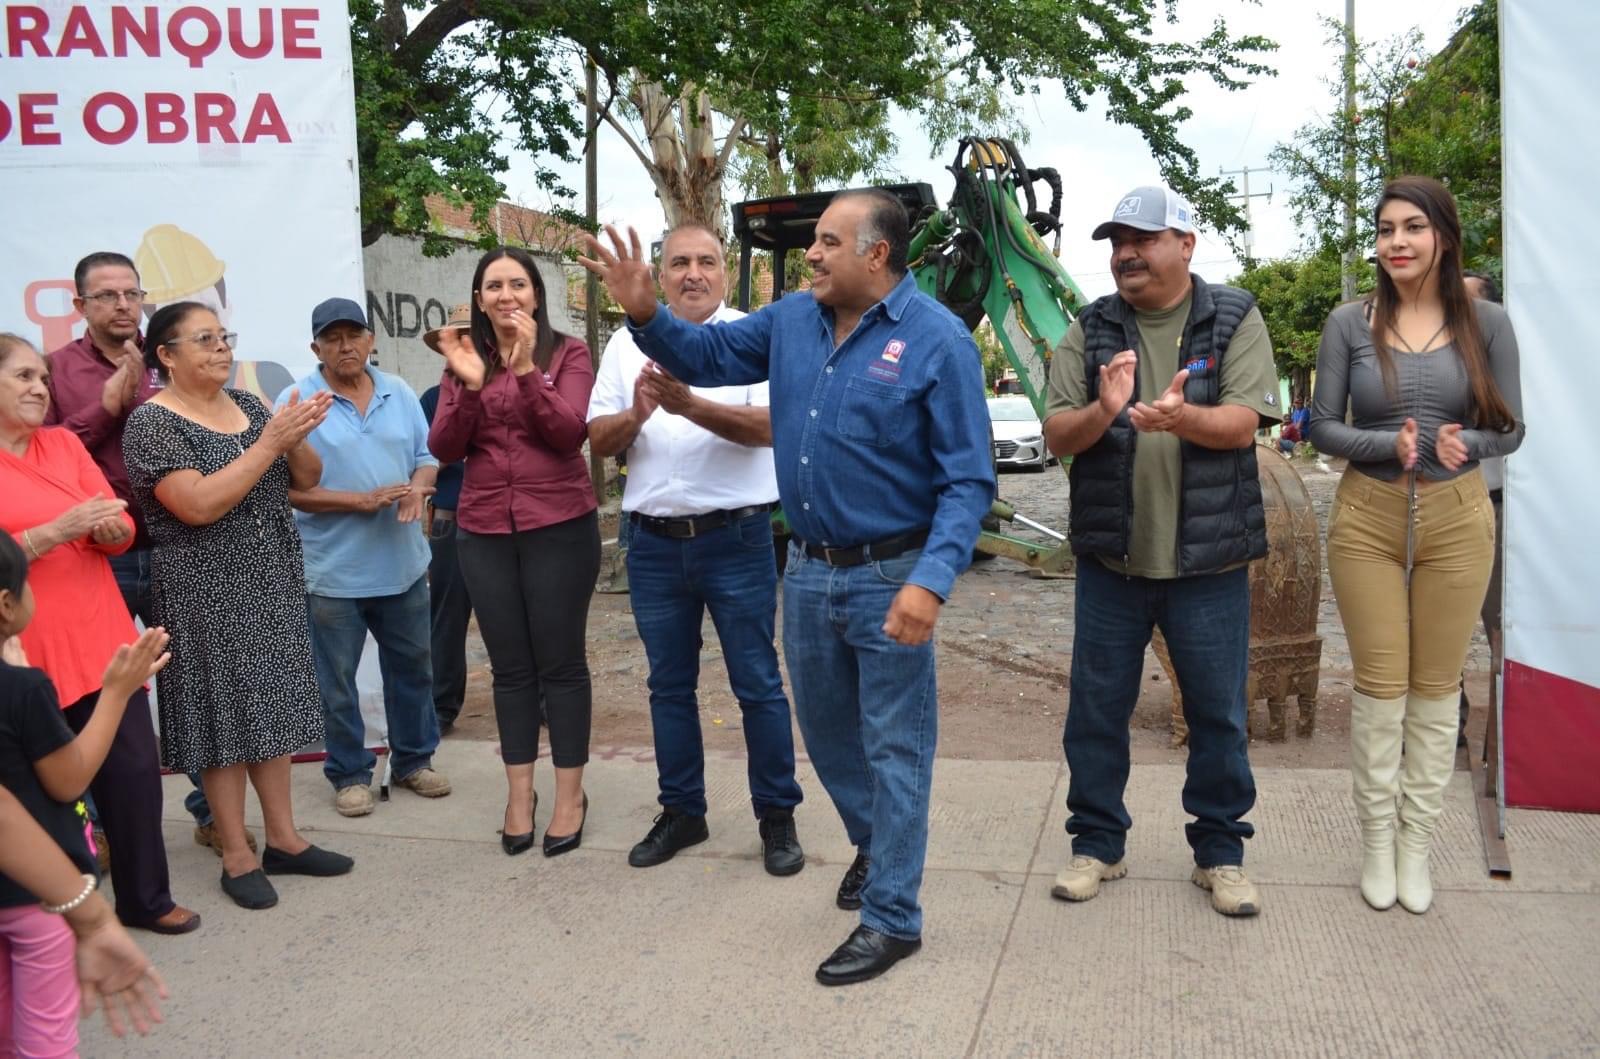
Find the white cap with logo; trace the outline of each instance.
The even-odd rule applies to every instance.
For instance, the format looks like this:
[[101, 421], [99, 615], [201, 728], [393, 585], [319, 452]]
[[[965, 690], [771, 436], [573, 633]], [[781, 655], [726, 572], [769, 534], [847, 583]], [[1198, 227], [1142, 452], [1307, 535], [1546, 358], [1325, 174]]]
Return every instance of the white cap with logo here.
[[1134, 188], [1121, 198], [1114, 210], [1112, 218], [1096, 227], [1091, 235], [1094, 240], [1106, 239], [1115, 227], [1124, 226], [1145, 231], [1158, 231], [1169, 228], [1185, 233], [1195, 232], [1193, 207], [1187, 199], [1166, 186], [1153, 185]]

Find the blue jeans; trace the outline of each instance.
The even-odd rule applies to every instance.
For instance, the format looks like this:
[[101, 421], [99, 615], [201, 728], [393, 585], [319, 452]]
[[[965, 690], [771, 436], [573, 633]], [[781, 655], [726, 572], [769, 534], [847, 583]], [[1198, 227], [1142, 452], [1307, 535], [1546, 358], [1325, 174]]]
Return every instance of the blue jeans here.
[[649, 665], [650, 702], [661, 804], [680, 813], [705, 816], [704, 757], [697, 698], [703, 615], [709, 609], [722, 648], [732, 691], [740, 705], [748, 760], [748, 782], [756, 815], [768, 809], [790, 809], [803, 799], [795, 777], [795, 759], [788, 701], [783, 690], [774, 643], [776, 588], [770, 515], [763, 511], [739, 522], [689, 539], [674, 539], [635, 527], [627, 555], [630, 602]]
[[926, 853], [931, 776], [937, 735], [937, 700], [934, 645], [902, 646], [881, 631], [889, 606], [916, 564], [920, 551], [854, 567], [835, 568], [806, 555], [795, 542], [790, 544], [785, 574], [783, 639], [797, 716], [808, 753], [843, 822], [850, 841], [872, 861], [862, 896], [861, 924], [904, 941], [921, 937], [922, 913], [918, 898]]
[[1178, 681], [1189, 731], [1189, 749], [1182, 807], [1195, 818], [1185, 829], [1198, 866], [1242, 865], [1244, 839], [1253, 835], [1253, 827], [1241, 819], [1255, 803], [1255, 788], [1247, 754], [1247, 686], [1250, 603], [1248, 569], [1169, 580], [1123, 577], [1086, 555], [1077, 565], [1074, 637], [1068, 710], [1063, 741], [1070, 773], [1067, 830], [1072, 836], [1072, 852], [1115, 863], [1123, 857], [1130, 819], [1122, 798], [1130, 770], [1129, 723], [1140, 692], [1144, 655], [1155, 625], [1162, 629]]
[[431, 553], [428, 577], [431, 614], [431, 645], [433, 704], [440, 724], [454, 723], [463, 707], [467, 678], [466, 651], [465, 646], [472, 606], [457, 554], [455, 511], [435, 510], [429, 543]]
[[[151, 551], [147, 549], [131, 549], [125, 553], [108, 557], [116, 582], [131, 616], [140, 619], [148, 628], [154, 625], [151, 591]], [[185, 809], [195, 818], [197, 826], [208, 827], [213, 823], [210, 807], [202, 790], [199, 772], [187, 774], [193, 787], [184, 800]], [[98, 820], [97, 812], [92, 800], [87, 803], [92, 815]]]
[[356, 683], [356, 672], [369, 629], [378, 645], [392, 771], [397, 780], [429, 766], [440, 738], [433, 702], [430, 656], [430, 612], [428, 588], [425, 576], [399, 595], [362, 598], [340, 598], [311, 594], [307, 595], [314, 660], [325, 714], [325, 775], [335, 788], [370, 784], [377, 756], [365, 746], [365, 731]]

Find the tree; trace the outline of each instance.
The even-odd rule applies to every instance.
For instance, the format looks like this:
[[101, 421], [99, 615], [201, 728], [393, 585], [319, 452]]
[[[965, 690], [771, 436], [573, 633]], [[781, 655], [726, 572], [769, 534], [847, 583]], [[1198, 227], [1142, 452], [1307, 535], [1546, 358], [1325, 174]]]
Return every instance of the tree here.
[[[1272, 342], [1278, 377], [1290, 379], [1292, 395], [1309, 398], [1311, 372], [1315, 367], [1321, 332], [1327, 317], [1340, 301], [1340, 253], [1332, 244], [1310, 255], [1257, 262], [1228, 283], [1253, 292]], [[1372, 289], [1373, 268], [1363, 261], [1357, 267], [1358, 290]]]
[[[1495, 0], [1483, 0], [1462, 13], [1450, 42], [1439, 54], [1424, 61], [1417, 29], [1359, 50], [1355, 112], [1346, 113], [1340, 84], [1329, 81], [1334, 103], [1325, 119], [1303, 126], [1288, 143], [1279, 145], [1271, 154], [1272, 165], [1296, 183], [1290, 202], [1310, 253], [1329, 247], [1367, 252], [1374, 243], [1372, 208], [1386, 182], [1407, 172], [1437, 177], [1454, 192], [1463, 221], [1466, 265], [1499, 274], [1500, 220], [1500, 149], [1497, 14]], [[1353, 192], [1359, 208], [1354, 245], [1346, 246], [1340, 227], [1344, 198]], [[1355, 145], [1357, 177], [1353, 190], [1342, 175], [1342, 154], [1347, 141]], [[1330, 43], [1343, 41], [1343, 26], [1329, 20]]]
[[[782, 149], [797, 157], [789, 119], [827, 116], [827, 104], [861, 108], [892, 104], [914, 111], [934, 97], [933, 85], [994, 86], [1002, 93], [1039, 95], [1050, 82], [1080, 112], [1096, 94], [1106, 98], [1111, 119], [1138, 129], [1169, 182], [1192, 198], [1201, 214], [1222, 229], [1238, 229], [1242, 220], [1220, 180], [1199, 176], [1196, 156], [1178, 136], [1189, 111], [1181, 102], [1186, 78], [1205, 77], [1231, 89], [1269, 71], [1260, 58], [1276, 46], [1259, 36], [1232, 36], [1220, 19], [1197, 40], [1157, 40], [1156, 19], [1175, 23], [1176, 0], [979, 0], [963, 5], [924, 4], [923, 0], [876, 0], [871, 4], [822, 4], [801, 0], [673, 0], [652, 5], [628, 0], [351, 0], [364, 240], [386, 232], [427, 232], [424, 196], [441, 192], [485, 212], [500, 193], [508, 143], [541, 159], [571, 159], [581, 135], [573, 73], [580, 55], [593, 56], [614, 100], [639, 82], [659, 86], [660, 97], [643, 101], [656, 112], [689, 100], [688, 129], [705, 130], [684, 165], [705, 171], [682, 187], [719, 187], [732, 152], [706, 149], [710, 100], [758, 133], [779, 130]], [[563, 190], [543, 163], [534, 176], [544, 188]]]

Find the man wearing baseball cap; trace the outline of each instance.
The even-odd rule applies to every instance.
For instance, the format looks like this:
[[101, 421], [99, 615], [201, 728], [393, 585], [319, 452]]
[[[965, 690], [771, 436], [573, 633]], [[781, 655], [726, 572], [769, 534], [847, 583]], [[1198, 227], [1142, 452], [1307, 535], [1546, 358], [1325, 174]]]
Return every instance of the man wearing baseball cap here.
[[1249, 617], [1248, 563], [1267, 553], [1266, 529], [1254, 444], [1254, 431], [1276, 422], [1278, 385], [1266, 326], [1249, 291], [1208, 284], [1188, 270], [1196, 240], [1192, 205], [1168, 187], [1142, 185], [1124, 195], [1092, 238], [1109, 240], [1116, 292], [1094, 301], [1073, 323], [1050, 364], [1045, 434], [1052, 453], [1071, 457], [1070, 544], [1079, 558], [1069, 706], [1063, 741], [1071, 776], [1068, 797], [1071, 857], [1051, 891], [1062, 900], [1085, 901], [1098, 894], [1102, 881], [1122, 878], [1126, 833], [1132, 823], [1122, 799], [1129, 771], [1129, 723], [1139, 692], [1145, 651], [1155, 626], [1162, 630], [1177, 674], [1190, 733], [1187, 777], [1182, 798], [1195, 865], [1191, 878], [1222, 914], [1248, 916], [1260, 911], [1260, 896], [1243, 871], [1244, 841], [1254, 830], [1243, 818], [1256, 801], [1246, 733]]
[[395, 783], [430, 799], [450, 794], [450, 782], [431, 767], [440, 736], [433, 702], [430, 651], [429, 550], [420, 528], [424, 502], [434, 490], [438, 464], [427, 448], [428, 427], [418, 398], [405, 382], [370, 365], [374, 337], [359, 303], [331, 297], [312, 310], [312, 348], [320, 365], [295, 384], [302, 398], [326, 389], [335, 397], [326, 420], [307, 438], [324, 463], [319, 486], [289, 492], [303, 544], [313, 652], [326, 720], [324, 772], [335, 790], [335, 809], [344, 816], [362, 816], [374, 811], [371, 783], [376, 757], [366, 746], [355, 672], [369, 631], [379, 645], [389, 746]]

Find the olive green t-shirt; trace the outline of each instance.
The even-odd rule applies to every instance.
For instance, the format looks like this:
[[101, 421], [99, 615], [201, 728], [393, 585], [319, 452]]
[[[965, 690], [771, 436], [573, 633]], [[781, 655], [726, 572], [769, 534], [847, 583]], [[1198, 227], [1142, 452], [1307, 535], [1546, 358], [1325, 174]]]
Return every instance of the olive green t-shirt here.
[[[1110, 569], [1130, 575], [1156, 579], [1176, 579], [1181, 459], [1180, 438], [1168, 432], [1138, 432], [1136, 440], [1133, 477], [1133, 515], [1127, 562], [1099, 556]], [[1252, 307], [1233, 335], [1222, 358], [1219, 403], [1247, 406], [1269, 423], [1279, 419], [1278, 384], [1269, 337], [1259, 309]], [[1168, 310], [1136, 313], [1140, 339], [1135, 400], [1151, 403], [1167, 389], [1181, 366], [1182, 354], [1180, 347], [1192, 303], [1192, 294]], [[1054, 352], [1049, 369], [1046, 416], [1087, 406], [1089, 389], [1084, 367], [1085, 336], [1081, 322], [1075, 320]]]

